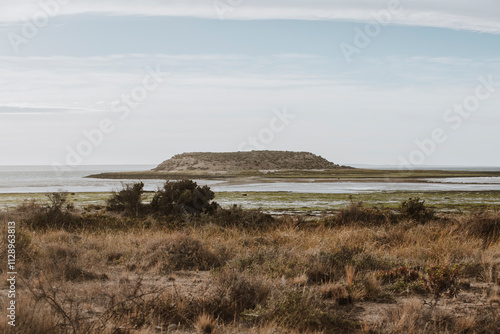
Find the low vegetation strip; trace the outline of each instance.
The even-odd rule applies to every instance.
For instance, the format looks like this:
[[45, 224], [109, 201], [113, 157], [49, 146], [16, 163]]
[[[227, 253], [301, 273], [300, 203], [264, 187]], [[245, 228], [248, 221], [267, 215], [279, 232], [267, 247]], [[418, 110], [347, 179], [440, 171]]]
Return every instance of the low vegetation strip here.
[[[129, 172], [112, 172], [90, 175], [86, 177], [90, 178], [111, 179], [158, 179], [171, 180], [191, 178], [204, 179], [231, 180], [236, 180], [243, 183], [253, 183], [261, 181], [298, 182], [315, 180], [319, 182], [359, 181], [364, 182], [370, 181], [381, 182], [428, 182], [428, 179], [449, 178], [490, 177], [500, 177], [500, 171], [454, 171], [432, 170], [413, 170], [409, 171], [397, 170], [387, 170], [357, 169], [341, 167], [341, 168], [322, 170], [292, 170], [288, 169], [278, 170], [238, 170], [222, 171], [194, 170], [172, 171], [160, 170]], [[249, 176], [254, 178], [249, 181]]]

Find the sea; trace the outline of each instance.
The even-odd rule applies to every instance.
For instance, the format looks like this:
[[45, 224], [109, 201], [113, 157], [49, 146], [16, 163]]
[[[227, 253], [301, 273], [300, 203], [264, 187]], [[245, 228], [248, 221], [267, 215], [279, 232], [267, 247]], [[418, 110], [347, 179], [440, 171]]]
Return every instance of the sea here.
[[[165, 181], [161, 180], [105, 180], [85, 177], [90, 175], [109, 172], [144, 171], [154, 169], [155, 165], [89, 165], [73, 167], [70, 171], [58, 172], [50, 166], [0, 166], [0, 193], [46, 193], [59, 191], [74, 192], [109, 192], [121, 189], [123, 184], [139, 181], [144, 182], [146, 191], [154, 191], [162, 187]], [[273, 191], [304, 193], [365, 193], [385, 191], [483, 191], [500, 190], [500, 177], [474, 177], [472, 178], [456, 178], [432, 179], [425, 183], [397, 182], [313, 182], [315, 181], [295, 183], [286, 182], [266, 183], [245, 183], [238, 184], [217, 180], [194, 180], [201, 185], [207, 185], [217, 192], [227, 191], [248, 192], [275, 192]], [[421, 169], [468, 171], [500, 171], [500, 167], [456, 167], [426, 166]], [[397, 166], [386, 166], [354, 165], [354, 167], [379, 169], [397, 169]]]

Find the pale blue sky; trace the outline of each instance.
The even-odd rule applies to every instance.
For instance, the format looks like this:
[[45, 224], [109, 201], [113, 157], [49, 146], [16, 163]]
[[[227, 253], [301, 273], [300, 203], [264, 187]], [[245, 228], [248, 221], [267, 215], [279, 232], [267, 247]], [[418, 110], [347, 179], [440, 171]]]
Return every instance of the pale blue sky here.
[[[95, 129], [103, 119], [110, 119], [114, 125], [79, 163], [84, 164], [155, 164], [184, 151], [235, 151], [251, 136], [257, 136], [270, 126], [277, 110], [287, 110], [294, 118], [268, 142], [258, 144], [266, 149], [307, 150], [340, 164], [399, 164], [420, 149], [416, 141], [425, 142], [436, 128], [442, 129], [447, 139], [435, 147], [421, 162], [426, 165], [469, 165], [500, 166], [500, 131], [500, 4], [496, 1], [441, 1], [439, 7], [430, 1], [401, 1], [402, 10], [392, 16], [389, 26], [382, 26], [379, 33], [347, 63], [341, 44], [355, 45], [356, 29], [365, 29], [375, 13], [386, 10], [388, 1], [242, 1], [221, 19], [214, 7], [215, 1], [185, 1], [182, 6], [179, 1], [100, 1], [83, 0], [59, 7], [34, 36], [23, 36], [26, 20], [44, 11], [35, 1], [20, 1], [25, 7], [0, 1], [0, 151], [0, 165], [65, 163], [69, 152], [87, 139], [82, 132]], [[125, 120], [112, 111], [112, 103], [142, 83], [148, 68], [161, 68], [162, 81]], [[444, 118], [448, 109], [474, 95], [481, 76], [498, 84], [470, 115], [458, 121]], [[9, 40], [13, 36], [23, 39], [16, 53]]]

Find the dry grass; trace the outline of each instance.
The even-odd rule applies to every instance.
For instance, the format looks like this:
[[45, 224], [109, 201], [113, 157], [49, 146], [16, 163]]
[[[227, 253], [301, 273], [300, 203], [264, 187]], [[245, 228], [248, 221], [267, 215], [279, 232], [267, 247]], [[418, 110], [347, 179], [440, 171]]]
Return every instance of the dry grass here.
[[[18, 230], [19, 271], [23, 281], [19, 283], [18, 333], [159, 333], [175, 326], [179, 333], [330, 333], [334, 332], [399, 333], [494, 333], [500, 330], [498, 281], [500, 273], [500, 242], [496, 235], [498, 213], [493, 212], [474, 215], [443, 216], [425, 223], [404, 219], [398, 222], [327, 225], [309, 223], [306, 229], [295, 220], [274, 218], [270, 228], [243, 228], [235, 223], [243, 213], [236, 211], [229, 224], [225, 225], [202, 218], [194, 223], [179, 226], [147, 228], [140, 224], [123, 230], [85, 229], [70, 231], [63, 229], [36, 230], [21, 224]], [[428, 267], [459, 265], [458, 281], [461, 285], [457, 297], [439, 296], [436, 303], [431, 303], [432, 292], [424, 290]], [[402, 266], [417, 273], [418, 279], [409, 279], [403, 274], [380, 276], [382, 272], [395, 273]], [[26, 216], [27, 212], [2, 212], [2, 222]], [[2, 323], [0, 332], [13, 333], [12, 329]], [[3, 310], [7, 299], [2, 292], [0, 306]], [[1, 230], [2, 236], [0, 247], [5, 247], [5, 231]], [[3, 252], [0, 261], [6, 262]]]
[[211, 315], [204, 313], [198, 316], [195, 322], [194, 326], [198, 333], [207, 334], [209, 334], [214, 333], [217, 327], [217, 323], [215, 319]]
[[139, 252], [135, 258], [133, 257], [131, 266], [135, 266], [135, 263], [140, 262], [142, 268], [147, 269], [154, 268], [157, 273], [164, 274], [179, 270], [208, 270], [219, 266], [219, 260], [216, 255], [206, 248], [200, 240], [181, 233], [174, 233], [164, 237], [155, 239], [148, 241], [143, 252]]

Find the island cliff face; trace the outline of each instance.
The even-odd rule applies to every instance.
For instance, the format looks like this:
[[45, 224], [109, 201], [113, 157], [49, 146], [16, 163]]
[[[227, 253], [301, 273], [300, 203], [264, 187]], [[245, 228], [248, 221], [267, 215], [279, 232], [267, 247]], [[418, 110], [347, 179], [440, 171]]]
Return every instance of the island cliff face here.
[[160, 172], [177, 172], [200, 171], [224, 171], [228, 172], [235, 171], [267, 171], [290, 170], [325, 170], [341, 168], [347, 168], [333, 163], [321, 157], [308, 152], [274, 151], [251, 151], [249, 152], [206, 153], [185, 153], [177, 155], [159, 165], [153, 170]]

